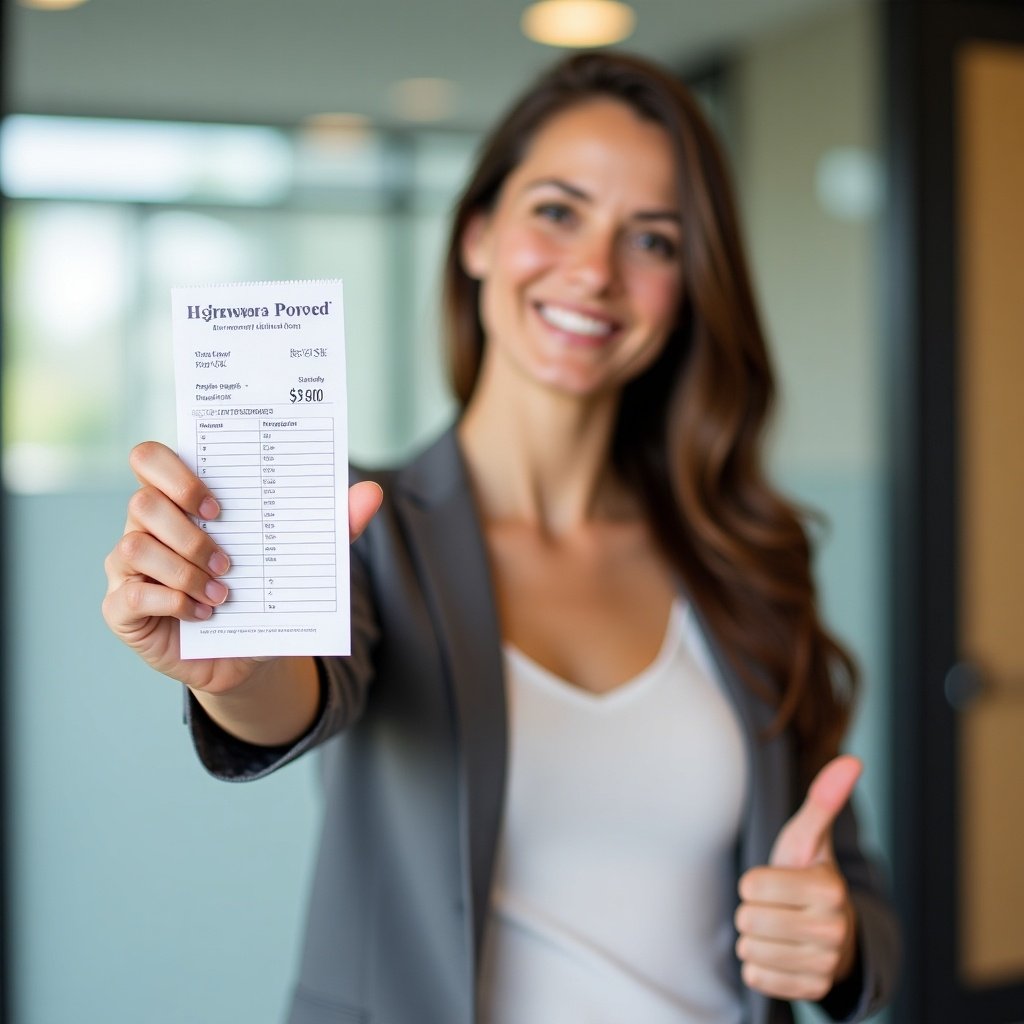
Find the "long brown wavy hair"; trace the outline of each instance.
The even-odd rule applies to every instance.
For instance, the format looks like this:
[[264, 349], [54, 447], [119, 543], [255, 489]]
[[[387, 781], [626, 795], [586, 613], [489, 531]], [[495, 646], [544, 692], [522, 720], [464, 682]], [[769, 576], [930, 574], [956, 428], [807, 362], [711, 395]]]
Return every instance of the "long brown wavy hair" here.
[[837, 751], [847, 726], [858, 682], [854, 660], [823, 627], [818, 612], [805, 514], [773, 490], [762, 469], [762, 440], [775, 395], [774, 378], [748, 272], [729, 175], [719, 144], [694, 99], [678, 80], [645, 60], [617, 53], [591, 52], [566, 58], [538, 79], [491, 132], [455, 211], [445, 269], [444, 295], [450, 375], [456, 396], [465, 408], [476, 384], [485, 341], [479, 314], [479, 285], [461, 266], [461, 239], [473, 215], [492, 207], [507, 176], [517, 166], [538, 129], [567, 107], [597, 98], [614, 98], [666, 131], [674, 149], [681, 203], [683, 295], [678, 320], [658, 360], [624, 388], [612, 444], [613, 465], [640, 498], [656, 538], [722, 648], [747, 685], [777, 709], [771, 735], [790, 726], [796, 738], [800, 776], [804, 782]]

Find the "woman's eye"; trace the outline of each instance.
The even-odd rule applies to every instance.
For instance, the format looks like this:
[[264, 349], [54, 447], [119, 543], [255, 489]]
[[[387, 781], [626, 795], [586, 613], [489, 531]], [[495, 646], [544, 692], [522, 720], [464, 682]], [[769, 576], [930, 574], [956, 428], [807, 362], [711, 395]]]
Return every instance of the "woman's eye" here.
[[570, 207], [564, 203], [552, 202], [548, 202], [538, 206], [535, 211], [538, 216], [554, 223], [564, 223], [570, 220], [572, 215], [572, 211]]
[[675, 258], [678, 252], [678, 247], [675, 241], [666, 235], [655, 232], [643, 232], [635, 236], [634, 246], [643, 251], [667, 260]]

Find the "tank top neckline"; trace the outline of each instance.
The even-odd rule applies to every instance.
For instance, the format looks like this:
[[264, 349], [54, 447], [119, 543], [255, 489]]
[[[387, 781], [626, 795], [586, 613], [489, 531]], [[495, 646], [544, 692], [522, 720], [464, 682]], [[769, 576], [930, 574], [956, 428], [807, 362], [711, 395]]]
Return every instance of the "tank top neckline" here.
[[524, 678], [544, 688], [552, 694], [594, 707], [609, 707], [631, 698], [645, 690], [661, 676], [663, 668], [671, 661], [683, 639], [683, 625], [690, 606], [688, 602], [676, 595], [673, 600], [661, 646], [652, 661], [635, 675], [602, 692], [591, 691], [568, 680], [536, 661], [511, 642], [504, 642], [503, 650], [506, 657]]

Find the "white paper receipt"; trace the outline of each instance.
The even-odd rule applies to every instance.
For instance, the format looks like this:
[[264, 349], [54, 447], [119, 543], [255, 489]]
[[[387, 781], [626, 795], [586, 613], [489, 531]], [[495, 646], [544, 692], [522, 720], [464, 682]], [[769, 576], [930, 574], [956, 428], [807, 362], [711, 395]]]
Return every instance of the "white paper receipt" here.
[[228, 599], [204, 622], [180, 624], [182, 658], [349, 654], [348, 464], [343, 300], [340, 280], [279, 282], [172, 289], [172, 299], [179, 456], [207, 485], [222, 509], [214, 521], [197, 520], [231, 559], [231, 569], [221, 578], [229, 589]]

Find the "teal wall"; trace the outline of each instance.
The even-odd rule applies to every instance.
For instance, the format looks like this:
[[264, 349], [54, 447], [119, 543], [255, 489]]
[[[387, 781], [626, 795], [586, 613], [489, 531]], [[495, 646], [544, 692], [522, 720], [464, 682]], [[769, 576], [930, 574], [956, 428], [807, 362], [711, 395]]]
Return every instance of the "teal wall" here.
[[15, 1022], [24, 1024], [277, 1024], [293, 973], [318, 815], [316, 768], [312, 759], [288, 768], [257, 786], [234, 786], [211, 780], [197, 764], [183, 722], [180, 687], [148, 669], [110, 634], [101, 619], [100, 602], [105, 589], [102, 562], [124, 522], [124, 494], [13, 498], [9, 503], [8, 587], [9, 713], [12, 819], [11, 949]]

